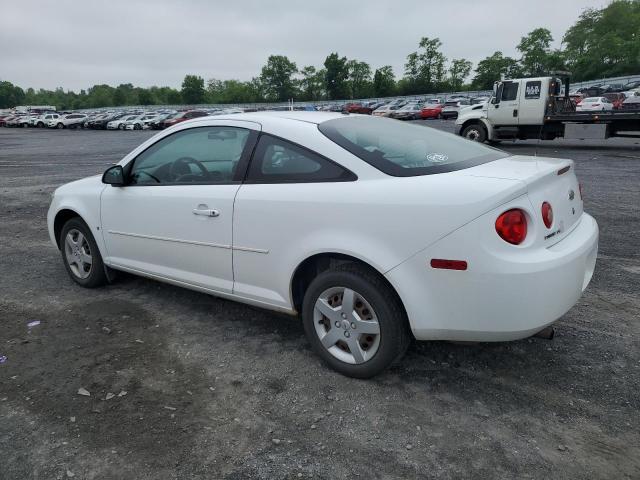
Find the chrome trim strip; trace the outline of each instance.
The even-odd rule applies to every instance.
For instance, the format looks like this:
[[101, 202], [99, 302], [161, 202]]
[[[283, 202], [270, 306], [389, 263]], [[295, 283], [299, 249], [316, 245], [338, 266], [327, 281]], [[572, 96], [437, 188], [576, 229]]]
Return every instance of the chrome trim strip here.
[[189, 244], [212, 247], [216, 248], [231, 249], [231, 245], [218, 244], [180, 239], [175, 239], [171, 238], [148, 235], [136, 234], [110, 230], [107, 232], [114, 235], [131, 236], [129, 237], [141, 238], [172, 242], [179, 243]]
[[107, 230], [109, 234], [125, 236], [163, 241], [204, 246], [216, 248], [230, 249], [254, 253], [265, 254], [269, 254], [268, 250], [256, 248], [238, 246], [234, 247], [230, 245], [210, 243], [180, 239], [148, 235], [129, 233], [111, 230]]

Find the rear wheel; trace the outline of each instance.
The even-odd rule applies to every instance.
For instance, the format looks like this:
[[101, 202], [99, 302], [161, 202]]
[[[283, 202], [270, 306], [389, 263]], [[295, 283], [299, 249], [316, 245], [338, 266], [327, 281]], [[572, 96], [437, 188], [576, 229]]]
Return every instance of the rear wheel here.
[[464, 128], [461, 135], [465, 138], [474, 141], [483, 143], [482, 142], [486, 141], [487, 137], [486, 131], [482, 125], [475, 123]]
[[59, 243], [64, 264], [67, 271], [71, 278], [78, 284], [87, 288], [92, 288], [104, 285], [107, 281], [103, 261], [94, 238], [85, 222], [78, 217], [76, 217], [67, 221], [63, 227], [60, 236]]
[[404, 355], [410, 343], [411, 337], [404, 311], [394, 291], [374, 272], [354, 264], [346, 264], [319, 274], [308, 287], [304, 297], [302, 312], [302, 317], [306, 335], [316, 353], [333, 369], [347, 376], [358, 378], [369, 378], [378, 374]]
[[64, 127], [63, 123], [58, 123], [56, 127], [59, 129], [63, 129]]

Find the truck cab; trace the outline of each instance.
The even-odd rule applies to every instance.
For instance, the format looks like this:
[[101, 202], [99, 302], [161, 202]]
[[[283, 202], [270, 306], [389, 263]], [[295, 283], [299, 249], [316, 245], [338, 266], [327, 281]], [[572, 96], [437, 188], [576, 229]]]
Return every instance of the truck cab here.
[[559, 79], [552, 77], [539, 77], [535, 78], [514, 79], [495, 82], [493, 94], [489, 102], [478, 108], [466, 109], [460, 113], [456, 121], [457, 131], [460, 135], [475, 141], [496, 140], [504, 138], [520, 138], [522, 132], [530, 127], [539, 128], [543, 124], [545, 115], [549, 106], [551, 96], [559, 95], [561, 83]]

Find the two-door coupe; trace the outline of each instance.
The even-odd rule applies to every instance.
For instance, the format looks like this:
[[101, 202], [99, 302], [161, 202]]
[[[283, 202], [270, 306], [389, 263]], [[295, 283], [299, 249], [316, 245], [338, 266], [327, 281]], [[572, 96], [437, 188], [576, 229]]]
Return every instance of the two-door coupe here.
[[591, 279], [597, 255], [598, 228], [594, 219], [583, 211], [582, 197], [572, 160], [517, 156], [427, 127], [381, 118], [325, 112], [276, 112], [207, 117], [185, 121], [152, 137], [100, 176], [76, 181], [56, 189], [48, 214], [48, 229], [72, 279], [84, 287], [96, 287], [111, 279], [113, 270], [122, 270], [262, 307], [300, 315], [311, 346], [335, 370], [354, 377], [371, 377], [403, 356], [411, 340], [505, 341], [531, 336], [557, 320], [573, 306]]

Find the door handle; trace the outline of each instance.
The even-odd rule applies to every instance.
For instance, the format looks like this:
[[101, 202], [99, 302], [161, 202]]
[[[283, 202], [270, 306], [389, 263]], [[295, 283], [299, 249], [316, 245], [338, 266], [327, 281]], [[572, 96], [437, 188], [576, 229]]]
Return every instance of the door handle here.
[[198, 215], [210, 217], [218, 217], [220, 214], [219, 210], [211, 209], [201, 209], [197, 208], [192, 210], [193, 215]]

